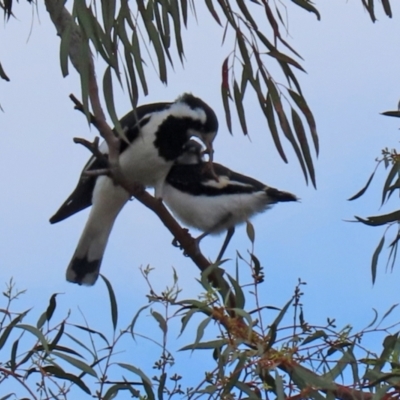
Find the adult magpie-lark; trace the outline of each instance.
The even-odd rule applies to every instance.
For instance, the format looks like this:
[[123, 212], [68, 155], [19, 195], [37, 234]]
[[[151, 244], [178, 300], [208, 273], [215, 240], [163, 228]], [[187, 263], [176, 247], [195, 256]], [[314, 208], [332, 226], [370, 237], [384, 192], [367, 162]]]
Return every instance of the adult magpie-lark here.
[[[132, 182], [155, 188], [155, 197], [161, 197], [161, 189], [166, 176], [174, 162], [184, 152], [184, 147], [192, 136], [198, 137], [211, 152], [212, 144], [218, 128], [218, 121], [214, 112], [204, 101], [190, 94], [184, 94], [174, 102], [166, 103], [157, 103], [140, 106], [123, 117], [120, 122], [128, 142], [121, 139], [120, 150], [120, 164], [123, 174]], [[71, 282], [87, 285], [93, 285], [98, 277], [102, 259], [113, 224], [118, 214], [130, 197], [129, 193], [115, 184], [109, 176], [87, 176], [85, 172], [106, 167], [103, 160], [91, 157], [83, 169], [76, 188], [50, 220], [52, 225], [92, 205], [89, 217], [66, 273], [66, 279]], [[103, 142], [99, 149], [106, 156], [108, 152], [107, 144]]]
[[255, 214], [263, 212], [276, 203], [281, 202], [298, 201], [297, 197], [289, 192], [284, 192], [268, 186], [250, 177], [235, 172], [220, 164], [213, 163], [213, 167], [217, 180], [202, 157], [201, 145], [192, 139], [185, 147], [185, 152], [179, 157], [167, 176], [163, 189], [163, 199], [174, 215], [187, 226], [192, 227], [204, 232], [196, 240], [198, 245], [202, 238], [210, 234], [217, 234], [227, 230], [227, 235], [216, 261], [221, 260], [224, 253], [235, 230], [235, 226], [246, 221]]

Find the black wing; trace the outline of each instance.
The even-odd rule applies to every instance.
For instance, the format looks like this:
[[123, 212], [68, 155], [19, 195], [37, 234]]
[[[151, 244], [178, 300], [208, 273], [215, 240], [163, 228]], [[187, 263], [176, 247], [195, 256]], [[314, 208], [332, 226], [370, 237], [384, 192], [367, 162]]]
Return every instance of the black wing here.
[[[175, 164], [172, 168], [166, 179], [168, 183], [180, 191], [195, 195], [217, 196], [227, 194], [253, 193], [253, 192], [265, 190], [266, 185], [252, 178], [235, 172], [220, 164], [213, 163], [213, 168], [216, 175], [221, 178], [221, 184], [219, 185], [211, 171], [207, 162], [187, 165], [181, 164]], [[222, 181], [222, 177], [228, 177], [230, 182]]]
[[[94, 188], [96, 181], [96, 177], [83, 174], [84, 171], [91, 170], [101, 169], [106, 167], [105, 163], [101, 160], [97, 160], [93, 155], [86, 164], [82, 172], [77, 185], [73, 192], [61, 206], [57, 212], [50, 218], [50, 223], [54, 224], [61, 221], [82, 210], [92, 205], [92, 197]], [[173, 103], [155, 103], [146, 105], [139, 107], [125, 115], [120, 121], [122, 127], [125, 131], [126, 137], [131, 144], [138, 136], [141, 128], [151, 119], [145, 115], [162, 110], [170, 106]], [[128, 147], [127, 141], [121, 140], [120, 154]]]

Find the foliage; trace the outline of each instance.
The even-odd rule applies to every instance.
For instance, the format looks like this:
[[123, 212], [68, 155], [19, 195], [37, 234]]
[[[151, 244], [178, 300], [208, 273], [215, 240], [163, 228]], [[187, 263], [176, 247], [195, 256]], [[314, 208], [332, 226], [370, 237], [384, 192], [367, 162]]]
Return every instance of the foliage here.
[[[371, 268], [372, 282], [375, 282], [379, 257], [384, 245], [386, 236], [388, 232], [392, 232], [389, 247], [389, 252], [386, 265], [393, 269], [397, 256], [398, 248], [400, 237], [400, 209], [388, 213], [364, 218], [355, 216], [356, 220], [368, 226], [376, 227], [381, 226], [385, 226], [384, 233], [377, 246], [373, 254], [371, 262]], [[376, 159], [377, 165], [363, 188], [349, 199], [350, 201], [355, 200], [363, 196], [369, 187], [374, 177], [376, 172], [381, 165], [388, 171], [387, 176], [382, 189], [381, 206], [389, 201], [393, 194], [398, 192], [400, 188], [400, 156], [395, 149], [390, 150], [386, 148], [382, 150], [381, 157]], [[396, 117], [400, 117], [400, 111], [389, 111], [383, 113], [383, 115]]]
[[[281, 308], [259, 304], [259, 293], [262, 289], [263, 271], [253, 253], [247, 259], [238, 255], [241, 271], [247, 266], [251, 282], [243, 283], [227, 275], [236, 299], [236, 309], [227, 307], [218, 291], [211, 287], [204, 272], [200, 283], [202, 291], [197, 298], [182, 299], [175, 270], [172, 285], [157, 293], [151, 283], [151, 268], [141, 271], [149, 287], [148, 303], [139, 309], [128, 324], [122, 330], [118, 314], [119, 305], [110, 282], [103, 277], [109, 297], [111, 335], [94, 329], [86, 319], [84, 324], [79, 324], [71, 311], [56, 322], [57, 303], [63, 299], [56, 294], [51, 295], [47, 309], [40, 315], [35, 325], [24, 322], [31, 316], [31, 310], [14, 312], [15, 303], [20, 295], [11, 280], [3, 295], [7, 302], [1, 309], [3, 317], [0, 323], [0, 384], [5, 388], [8, 381], [13, 381], [13, 393], [2, 393], [4, 399], [29, 395], [30, 399], [62, 399], [94, 397], [100, 400], [111, 399], [125, 391], [132, 397], [152, 399], [188, 398], [227, 399], [267, 399], [271, 396], [281, 399], [297, 399], [400, 398], [399, 384], [400, 346], [396, 324], [382, 328], [382, 323], [397, 306], [391, 307], [378, 322], [378, 312], [367, 327], [355, 333], [350, 325], [338, 329], [333, 318], [322, 325], [311, 324], [306, 319], [302, 303], [304, 282], [299, 281], [292, 298]], [[120, 350], [124, 349], [125, 359], [136, 360], [133, 354], [136, 350], [133, 342], [139, 337], [147, 339], [146, 354], [157, 354], [149, 348], [160, 349], [160, 354], [150, 370], [145, 370], [142, 365], [122, 360]], [[194, 328], [195, 336], [192, 342], [185, 345], [179, 350], [192, 353], [189, 365], [175, 364], [175, 355], [169, 349], [176, 340], [172, 338]], [[211, 367], [195, 385], [186, 383], [197, 367], [200, 353], [210, 361]], [[375, 354], [365, 349], [363, 342], [369, 335], [384, 337], [381, 354]], [[152, 317], [160, 330], [142, 334], [140, 320], [145, 315]]]
[[[257, 257], [251, 253], [248, 260], [238, 254], [238, 261], [246, 264], [250, 271], [251, 281], [242, 283], [238, 275], [233, 279], [215, 264], [203, 268], [200, 283], [203, 291], [199, 298], [181, 300], [176, 273], [172, 286], [157, 294], [151, 285], [149, 268], [142, 272], [149, 287], [148, 303], [138, 310], [128, 325], [121, 329], [118, 314], [119, 307], [111, 283], [103, 277], [109, 295], [112, 332], [111, 336], [92, 328], [89, 323], [79, 324], [73, 321], [71, 313], [54, 323], [59, 297], [53, 293], [46, 309], [34, 324], [24, 322], [32, 311], [16, 312], [11, 307], [21, 294], [11, 281], [4, 294], [7, 303], [0, 311], [3, 315], [0, 324], [0, 383], [15, 379], [19, 389], [33, 399], [65, 399], [75, 395], [74, 389], [102, 400], [114, 398], [120, 391], [127, 391], [132, 397], [159, 399], [176, 397], [222, 399], [312, 398], [347, 399], [399, 398], [400, 341], [394, 325], [382, 328], [381, 323], [397, 306], [390, 307], [377, 325], [378, 316], [361, 332], [354, 333], [350, 325], [339, 330], [331, 319], [321, 326], [308, 323], [301, 303], [303, 282], [299, 282], [291, 299], [281, 309], [259, 304], [259, 288], [263, 281], [263, 269]], [[103, 76], [103, 97], [109, 114], [118, 131], [118, 118], [113, 99], [115, 82], [127, 89], [134, 109], [141, 94], [148, 94], [145, 52], [149, 54], [150, 62], [156, 64], [160, 81], [167, 85], [169, 68], [173, 66], [174, 51], [181, 63], [185, 62], [182, 28], [187, 27], [190, 13], [195, 15], [200, 2], [180, 0], [97, 1], [74, 0], [70, 12], [63, 8], [64, 1], [46, 0], [46, 6], [60, 36], [60, 62], [63, 75], [69, 75], [69, 60], [80, 74], [83, 107], [89, 119], [91, 107], [96, 120], [103, 114], [96, 101], [97, 89], [91, 53], [95, 53], [107, 64]], [[244, 101], [247, 88], [251, 88], [265, 117], [276, 148], [283, 160], [288, 161], [281, 142], [282, 135], [288, 140], [296, 155], [306, 180], [316, 184], [310, 140], [317, 156], [319, 147], [315, 121], [301, 89], [295, 70], [304, 71], [299, 53], [284, 39], [286, 2], [205, 0], [202, 4], [221, 28], [221, 38], [229, 48], [221, 67], [221, 92], [228, 129], [233, 132], [230, 107], [234, 104], [243, 134], [248, 134]], [[214, 362], [213, 367], [195, 387], [185, 387], [183, 373], [170, 373], [175, 358], [168, 349], [171, 326], [180, 319], [180, 333], [184, 333], [197, 317], [203, 318], [197, 325], [194, 341], [182, 347], [181, 351], [207, 352]], [[136, 332], [137, 321], [146, 311], [160, 327], [161, 341], [147, 336], [149, 343], [158, 343], [162, 352], [154, 364], [155, 376], [131, 363], [117, 361], [118, 347], [124, 340], [132, 340], [141, 333]], [[381, 160], [390, 171], [384, 187], [382, 201], [386, 201], [397, 188], [400, 177], [397, 153], [386, 151]], [[382, 352], [375, 355], [363, 347], [363, 338], [371, 334], [385, 333]], [[400, 215], [397, 211], [387, 215], [358, 220], [369, 225], [395, 225]], [[287, 0], [286, 4], [292, 4], [321, 17], [310, 0]], [[13, 1], [0, 0], [6, 20], [13, 15]], [[271, 61], [280, 68], [287, 83], [282, 85], [272, 73]], [[371, 18], [375, 22], [374, 0], [361, 0]], [[384, 243], [381, 239], [372, 261], [373, 280], [379, 255]], [[385, 14], [391, 18], [390, 0], [381, 0]], [[396, 255], [399, 233], [397, 232], [390, 257]], [[9, 78], [0, 63], [0, 77], [8, 82]], [[1, 399], [21, 397], [14, 393], [6, 393]], [[354, 198], [363, 195], [373, 177]], [[266, 312], [277, 310], [277, 315], [271, 319]]]
[[[221, 39], [228, 50], [221, 66], [221, 93], [228, 129], [232, 134], [231, 106], [235, 107], [243, 133], [248, 135], [244, 100], [246, 92], [252, 91], [259, 104], [260, 110], [265, 116], [275, 147], [284, 161], [288, 162], [282, 141], [282, 136], [288, 140], [296, 155], [305, 178], [316, 185], [314, 168], [309, 136], [317, 156], [319, 147], [315, 120], [303, 94], [295, 71], [305, 71], [301, 63], [301, 56], [283, 37], [288, 28], [285, 21], [286, 5], [262, 0], [228, 2], [224, 1], [153, 0], [130, 2], [126, 0], [95, 1], [75, 0], [70, 7], [72, 19], [57, 26], [58, 20], [51, 9], [61, 10], [65, 3], [58, 0], [46, 0], [46, 6], [61, 38], [60, 47], [60, 61], [63, 77], [69, 74], [69, 58], [80, 73], [82, 88], [82, 101], [87, 111], [90, 88], [90, 77], [89, 68], [82, 60], [88, 59], [92, 51], [106, 63], [102, 82], [104, 99], [109, 115], [118, 130], [118, 114], [114, 104], [114, 83], [124, 87], [129, 94], [131, 105], [135, 108], [141, 93], [148, 95], [148, 65], [156, 66], [160, 81], [167, 85], [169, 68], [174, 66], [174, 58], [178, 58], [180, 63], [185, 64], [183, 28], [188, 28], [190, 14], [197, 15], [196, 8], [205, 7], [221, 29]], [[320, 18], [319, 13], [309, 0], [296, 0], [294, 4]], [[12, 2], [0, 2], [7, 19], [12, 15]], [[280, 83], [272, 73], [276, 65], [282, 72], [287, 84]], [[81, 40], [79, 49], [71, 50], [71, 42], [78, 34]], [[73, 52], [79, 55], [79, 64], [73, 62]], [[0, 64], [0, 77], [7, 78], [6, 74]], [[204, 40], [211, 39], [204, 35]], [[308, 135], [304, 123], [308, 128]]]

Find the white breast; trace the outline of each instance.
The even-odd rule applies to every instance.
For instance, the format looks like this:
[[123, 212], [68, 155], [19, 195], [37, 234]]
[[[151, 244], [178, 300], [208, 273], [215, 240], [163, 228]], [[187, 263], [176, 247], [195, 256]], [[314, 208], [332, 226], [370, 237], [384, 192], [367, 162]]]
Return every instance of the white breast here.
[[269, 208], [268, 201], [266, 194], [262, 191], [250, 194], [230, 194], [215, 196], [194, 196], [180, 191], [165, 182], [163, 187], [162, 198], [175, 216], [186, 225], [200, 230], [204, 232], [219, 233], [231, 227], [244, 222], [257, 213], [262, 212]]

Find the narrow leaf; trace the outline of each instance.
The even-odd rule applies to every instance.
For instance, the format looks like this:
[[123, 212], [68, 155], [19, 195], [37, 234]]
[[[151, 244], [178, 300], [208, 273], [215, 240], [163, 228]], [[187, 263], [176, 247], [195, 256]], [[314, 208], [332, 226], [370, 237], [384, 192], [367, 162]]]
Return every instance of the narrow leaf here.
[[382, 323], [385, 318], [389, 316], [394, 309], [399, 305], [399, 303], [395, 303], [397, 304], [392, 305], [389, 309], [383, 316], [380, 322], [379, 321], [379, 326]]
[[310, 109], [303, 96], [297, 93], [290, 89], [288, 91], [290, 95], [299, 109], [301, 110], [308, 123], [311, 134], [313, 141], [317, 157], [319, 153], [319, 140], [317, 132], [315, 120], [313, 115]]
[[108, 291], [111, 309], [111, 314], [114, 331], [116, 330], [118, 319], [118, 308], [116, 298], [111, 284], [105, 276], [101, 275], [101, 277], [105, 283]]
[[152, 316], [153, 316], [158, 323], [160, 328], [163, 332], [164, 334], [167, 333], [167, 325], [166, 321], [163, 316], [159, 313], [155, 311], [151, 311]]
[[370, 226], [379, 226], [398, 221], [400, 221], [400, 210], [387, 214], [367, 217], [367, 219], [365, 219], [355, 216], [356, 220]]
[[179, 349], [179, 351], [192, 350], [206, 350], [218, 348], [223, 346], [227, 344], [229, 342], [225, 339], [221, 339], [217, 340], [214, 340], [206, 342], [203, 342], [195, 344], [191, 344], [183, 347]]
[[383, 235], [377, 247], [374, 252], [371, 263], [371, 266], [372, 282], [374, 285], [376, 277], [376, 272], [379, 255], [382, 249], [384, 243], [385, 237], [384, 235]]
[[96, 371], [94, 369], [84, 362], [78, 359], [77, 359], [65, 354], [58, 351], [53, 351], [51, 355], [56, 356], [62, 359], [77, 368], [83, 372], [88, 374], [96, 378], [98, 378]]
[[358, 192], [354, 195], [348, 199], [348, 201], [352, 201], [360, 197], [365, 193], [369, 186], [373, 178], [376, 171], [376, 169], [371, 175], [368, 180], [365, 186]]
[[1, 78], [7, 81], [10, 81], [9, 77], [6, 74], [0, 62], [0, 78]]
[[229, 280], [234, 289], [235, 293], [235, 302], [236, 308], [243, 310], [245, 305], [245, 297], [242, 289], [237, 281], [232, 277], [228, 274], [227, 275]]
[[314, 188], [316, 188], [316, 184], [314, 167], [307, 140], [303, 124], [297, 112], [292, 108], [292, 120], [293, 124], [302, 152], [311, 180], [313, 184]]
[[129, 328], [133, 339], [134, 339], [134, 329], [136, 322], [140, 315], [143, 310], [147, 309], [150, 305], [149, 304], [144, 306], [143, 306], [138, 310], [133, 319], [131, 323]]
[[36, 336], [43, 346], [46, 352], [49, 352], [49, 349], [48, 344], [44, 336], [40, 330], [35, 327], [29, 325], [23, 324], [18, 324], [20, 325], [16, 325], [15, 327], [29, 332], [35, 336]]
[[262, 105], [262, 109], [267, 119], [268, 125], [274, 142], [275, 146], [278, 151], [279, 154], [285, 163], [288, 163], [287, 159], [281, 144], [279, 137], [278, 131], [276, 126], [271, 97], [267, 95], [267, 100], [264, 107], [264, 103], [260, 104]]
[[116, 364], [123, 368], [128, 370], [133, 373], [137, 375], [144, 381], [148, 383], [148, 385], [152, 386], [152, 383], [150, 378], [140, 369], [129, 364], [123, 363], [118, 363]]
[[320, 14], [317, 9], [313, 6], [312, 5], [310, 1], [304, 0], [292, 0], [293, 3], [306, 10], [315, 14], [318, 20], [322, 19], [321, 18]]
[[236, 80], [234, 80], [234, 86], [233, 84], [234, 94], [234, 98], [237, 111], [241, 127], [244, 134], [247, 135], [248, 133], [245, 116], [245, 113], [243, 105], [243, 98], [240, 92], [238, 84]]
[[302, 345], [308, 344], [309, 343], [315, 340], [322, 338], [326, 339], [328, 336], [325, 332], [321, 330], [317, 330], [312, 334], [308, 336], [303, 340]]
[[392, 13], [390, 4], [389, 0], [382, 0], [382, 5], [387, 16], [391, 18], [392, 18]]
[[230, 133], [232, 134], [232, 126], [230, 110], [229, 104], [229, 100], [231, 97], [229, 87], [229, 69], [228, 67], [229, 55], [224, 61], [222, 65], [222, 74], [221, 89], [221, 93], [225, 115], [227, 126]]
[[381, 113], [381, 115], [396, 117], [400, 118], [400, 109], [399, 111], [395, 110], [397, 111], [389, 111]]
[[48, 366], [42, 367], [44, 371], [60, 379], [68, 380], [68, 381], [72, 382], [82, 389], [85, 392], [90, 395], [92, 395], [91, 394], [90, 390], [80, 378], [72, 374], [68, 373], [67, 373], [57, 366], [50, 365]]

